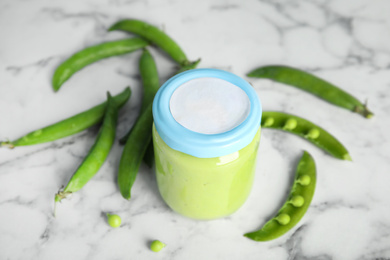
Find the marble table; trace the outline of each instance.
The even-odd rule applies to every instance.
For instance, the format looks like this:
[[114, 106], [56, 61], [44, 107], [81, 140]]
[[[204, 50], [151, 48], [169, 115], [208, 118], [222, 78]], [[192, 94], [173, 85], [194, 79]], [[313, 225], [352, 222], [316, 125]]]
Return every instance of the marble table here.
[[[0, 0], [0, 139], [15, 139], [29, 132], [77, 113], [103, 101], [107, 90], [115, 95], [130, 85], [133, 92], [130, 102], [121, 110], [117, 135], [122, 136], [133, 123], [139, 111], [142, 91], [137, 65], [140, 52], [108, 59], [87, 67], [66, 82], [57, 94], [51, 89], [50, 81], [54, 70], [66, 57], [87, 46], [110, 40], [125, 38], [126, 34], [118, 32], [107, 33], [108, 26], [122, 18], [139, 18], [161, 27], [179, 43], [191, 59], [203, 58], [199, 67], [225, 69], [251, 81], [262, 102], [264, 110], [278, 110], [300, 115], [326, 128], [344, 143], [350, 152], [354, 162], [336, 160], [299, 137], [268, 129], [263, 131], [254, 186], [249, 198], [242, 208], [230, 217], [211, 221], [198, 221], [182, 217], [169, 209], [159, 195], [153, 171], [142, 163], [133, 191], [133, 198], [128, 202], [121, 197], [116, 182], [116, 173], [122, 149], [117, 142], [107, 160], [97, 175], [79, 192], [59, 205], [57, 218], [53, 217], [53, 196], [70, 177], [90, 148], [98, 130], [97, 126], [73, 136], [50, 143], [13, 149], [0, 148], [0, 259], [248, 259], [340, 259], [378, 260], [390, 259], [390, 148], [389, 144], [390, 114], [390, 1], [381, 0], [321, 0], [307, 1], [288, 0], [208, 1], [76, 0], [60, 1], [38, 0], [24, 1]], [[244, 233], [257, 229], [271, 217], [284, 202], [291, 184], [296, 164], [304, 149], [309, 151], [317, 161], [318, 177], [316, 193], [307, 213], [298, 225], [283, 237], [270, 242], [258, 243], [243, 237]], [[246, 78], [245, 74], [255, 67], [268, 64], [285, 64], [307, 70], [340, 86], [362, 100], [366, 100], [376, 116], [369, 120], [348, 111], [333, 106], [297, 89], [265, 80]], [[162, 83], [172, 74], [176, 65], [160, 51], [153, 49]], [[121, 228], [113, 229], [107, 225], [103, 212], [119, 213], [123, 221]], [[158, 254], [150, 251], [147, 246], [153, 238], [163, 240], [168, 246]]]

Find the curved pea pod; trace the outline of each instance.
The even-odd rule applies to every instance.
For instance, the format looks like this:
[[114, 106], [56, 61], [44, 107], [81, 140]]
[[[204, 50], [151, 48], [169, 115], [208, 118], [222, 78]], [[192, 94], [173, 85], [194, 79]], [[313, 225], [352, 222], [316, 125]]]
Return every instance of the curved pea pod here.
[[151, 131], [153, 123], [152, 106], [152, 102], [141, 115], [137, 120], [128, 138], [124, 147], [120, 161], [118, 173], [118, 184], [122, 195], [125, 199], [129, 200], [131, 197], [131, 189], [135, 181], [143, 156], [144, 157], [147, 147], [151, 140], [152, 136], [152, 131]]
[[[3, 146], [11, 148], [18, 146], [22, 146], [33, 145], [53, 141], [75, 134], [84, 130], [102, 121], [107, 106], [107, 102], [103, 102], [103, 103], [83, 112], [66, 119], [40, 129], [33, 131], [22, 137], [14, 141], [1, 142], [0, 147]], [[113, 98], [120, 109], [126, 102], [127, 102], [131, 95], [131, 91], [128, 86], [124, 91], [117, 95], [113, 97]]]
[[280, 65], [273, 65], [271, 66], [265, 66], [256, 69], [247, 74], [248, 77], [265, 78], [296, 87], [312, 94], [330, 103], [357, 113], [367, 118], [371, 118], [374, 114], [367, 109], [366, 105], [362, 103], [353, 96], [332, 84], [311, 74], [298, 69]]
[[54, 73], [52, 80], [52, 86], [55, 91], [58, 91], [64, 82], [68, 80], [72, 75], [81, 69], [90, 64], [105, 58], [124, 54], [129, 53], [147, 46], [148, 42], [140, 38], [133, 38], [108, 42], [107, 42], [86, 48], [76, 53], [69, 58], [57, 67]]
[[139, 20], [131, 19], [125, 19], [127, 20], [122, 20], [116, 23], [109, 28], [108, 31], [113, 31], [117, 30], [129, 32], [137, 35], [153, 43], [159, 47], [163, 50], [175, 61], [181, 66], [179, 67], [187, 66], [191, 64], [183, 50], [180, 47], [174, 40], [162, 31], [156, 27], [145, 22]]
[[316, 168], [314, 160], [310, 154], [305, 151], [297, 166], [294, 183], [291, 189], [289, 196], [287, 200], [275, 216], [270, 220], [259, 230], [245, 234], [244, 236], [256, 241], [267, 241], [275, 239], [283, 235], [293, 228], [301, 219], [307, 211], [314, 195], [316, 183]]
[[95, 175], [103, 164], [109, 153], [114, 142], [116, 133], [116, 128], [118, 116], [118, 107], [113, 98], [108, 94], [108, 98], [107, 105], [103, 122], [97, 137], [94, 144], [85, 158], [79, 167], [73, 175], [66, 186], [63, 191], [58, 192], [55, 196], [55, 203], [60, 201], [70, 194], [78, 191], [83, 188], [86, 183]]
[[297, 135], [309, 141], [320, 148], [325, 151], [329, 154], [336, 158], [344, 160], [352, 160], [347, 149], [333, 136], [324, 129], [305, 119], [289, 114], [280, 112], [272, 111], [263, 111], [262, 116], [262, 128], [269, 128], [281, 130]]

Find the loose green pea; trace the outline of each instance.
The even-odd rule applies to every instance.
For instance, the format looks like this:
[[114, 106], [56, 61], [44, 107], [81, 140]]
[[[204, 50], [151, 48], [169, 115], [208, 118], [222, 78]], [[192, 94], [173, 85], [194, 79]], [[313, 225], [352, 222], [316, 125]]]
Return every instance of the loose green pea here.
[[319, 129], [315, 128], [311, 128], [313, 129], [310, 129], [308, 133], [306, 134], [306, 138], [316, 139], [320, 136], [320, 132]]
[[158, 252], [162, 250], [162, 249], [167, 245], [158, 240], [154, 240], [150, 245], [150, 249], [154, 252]]
[[304, 175], [300, 177], [299, 176], [298, 183], [304, 186], [306, 186], [310, 184], [311, 180], [310, 176], [306, 175]]
[[286, 122], [283, 127], [283, 129], [288, 130], [292, 130], [296, 128], [298, 123], [296, 119], [292, 118], [289, 118]]
[[111, 214], [107, 213], [107, 219], [108, 223], [111, 227], [116, 228], [120, 226], [121, 224], [121, 220], [120, 216], [113, 214]]
[[291, 219], [289, 215], [287, 214], [280, 214], [277, 218], [276, 216], [276, 220], [280, 223], [279, 224], [283, 225], [287, 225], [289, 223]]
[[299, 207], [303, 206], [304, 202], [304, 198], [303, 197], [299, 195], [294, 195], [296, 196], [293, 196], [291, 200], [291, 204], [295, 207]]
[[274, 118], [270, 117], [269, 117], [267, 118], [266, 118], [263, 125], [264, 127], [268, 127], [272, 126], [274, 122]]

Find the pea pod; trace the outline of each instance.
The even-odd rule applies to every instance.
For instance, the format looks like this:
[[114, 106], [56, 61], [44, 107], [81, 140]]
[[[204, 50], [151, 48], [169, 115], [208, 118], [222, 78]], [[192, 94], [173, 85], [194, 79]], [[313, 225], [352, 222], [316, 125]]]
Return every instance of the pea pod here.
[[107, 42], [86, 48], [78, 52], [73, 55], [59, 66], [54, 73], [52, 80], [52, 85], [54, 90], [58, 91], [64, 82], [68, 80], [71, 76], [79, 70], [92, 63], [100, 60], [106, 58], [118, 55], [129, 53], [144, 47], [148, 45], [148, 42], [140, 38], [133, 38], [108, 42]]
[[65, 198], [69, 194], [79, 191], [98, 171], [103, 164], [109, 153], [114, 142], [115, 138], [116, 129], [118, 114], [118, 107], [114, 99], [113, 99], [108, 92], [108, 95], [107, 105], [103, 122], [98, 135], [94, 144], [87, 155], [84, 160], [68, 182], [63, 191], [58, 192], [55, 196], [55, 202], [58, 202]]
[[353, 96], [332, 84], [309, 73], [290, 67], [278, 65], [272, 66], [265, 66], [256, 69], [247, 74], [248, 77], [265, 78], [296, 87], [312, 94], [335, 105], [357, 113], [367, 118], [371, 118], [374, 114], [367, 109], [366, 105], [362, 103]]
[[325, 151], [329, 154], [336, 158], [346, 160], [351, 160], [349, 153], [345, 147], [334, 137], [332, 135], [322, 128], [309, 121], [299, 117], [285, 113], [273, 111], [263, 111], [262, 116], [262, 124], [263, 128], [271, 128], [285, 131], [291, 133], [295, 134], [304, 138]]
[[128, 20], [123, 20], [116, 23], [109, 28], [108, 31], [120, 30], [136, 34], [155, 44], [167, 53], [175, 61], [180, 65], [180, 67], [186, 66], [191, 64], [187, 57], [183, 51], [177, 43], [170, 37], [162, 31], [156, 27], [145, 22], [139, 20], [131, 19], [126, 19]]
[[[144, 92], [143, 95], [141, 110], [140, 114], [142, 114], [146, 109], [153, 101], [153, 99], [160, 86], [158, 74], [156, 64], [152, 56], [145, 48], [139, 62], [139, 66], [142, 82]], [[120, 139], [120, 143], [125, 144], [131, 132], [131, 128], [126, 135]]]
[[[5, 146], [11, 148], [18, 146], [34, 145], [42, 143], [49, 142], [75, 134], [84, 130], [98, 123], [103, 119], [106, 108], [107, 102], [103, 103], [83, 112], [69, 118], [56, 123], [34, 131], [14, 141], [9, 142], [1, 142], [0, 146]], [[131, 90], [127, 87], [123, 92], [113, 97], [119, 108], [123, 106], [127, 101], [131, 94]]]
[[[150, 142], [147, 149], [143, 159], [144, 162], [151, 168], [153, 164], [154, 158], [154, 151], [153, 142]], [[198, 64], [200, 61], [200, 59], [198, 59], [198, 60], [190, 64], [179, 69], [175, 74], [175, 75], [188, 70], [195, 69]]]
[[256, 241], [267, 241], [275, 239], [286, 233], [294, 227], [301, 219], [307, 211], [313, 198], [316, 184], [316, 169], [315, 162], [310, 154], [305, 151], [297, 167], [295, 175], [295, 180], [287, 200], [278, 212], [275, 217], [270, 220], [259, 230], [245, 234], [244, 236]]
[[120, 161], [118, 173], [118, 183], [122, 196], [126, 199], [131, 199], [131, 189], [133, 185], [137, 175], [142, 159], [143, 158], [147, 148], [147, 144], [151, 141], [152, 135], [151, 129], [153, 124], [152, 107], [152, 102], [147, 108], [141, 115], [137, 120], [125, 145], [122, 154]]

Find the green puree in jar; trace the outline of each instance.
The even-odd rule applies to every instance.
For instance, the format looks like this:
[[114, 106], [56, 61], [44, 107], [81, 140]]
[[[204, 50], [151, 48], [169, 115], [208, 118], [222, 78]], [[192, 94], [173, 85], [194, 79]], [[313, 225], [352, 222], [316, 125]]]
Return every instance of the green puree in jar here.
[[175, 211], [185, 216], [197, 219], [212, 219], [227, 216], [233, 213], [244, 203], [250, 192], [253, 182], [257, 150], [259, 144], [261, 128], [259, 128], [251, 143], [238, 151], [232, 153], [221, 157], [205, 158], [200, 159], [190, 155], [173, 149], [166, 144], [161, 138], [157, 132], [155, 126], [153, 126], [153, 139], [156, 164], [156, 173], [158, 185], [160, 193], [167, 204]]
[[193, 69], [179, 74], [166, 81], [157, 92], [153, 102], [153, 137], [157, 183], [161, 196], [171, 209], [184, 216], [196, 219], [208, 220], [224, 217], [230, 215], [243, 205], [249, 194], [253, 183], [257, 153], [260, 137], [260, 130], [262, 110], [260, 101], [253, 87], [243, 79], [229, 72], [215, 69]]

